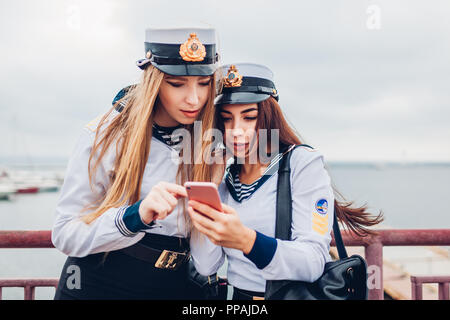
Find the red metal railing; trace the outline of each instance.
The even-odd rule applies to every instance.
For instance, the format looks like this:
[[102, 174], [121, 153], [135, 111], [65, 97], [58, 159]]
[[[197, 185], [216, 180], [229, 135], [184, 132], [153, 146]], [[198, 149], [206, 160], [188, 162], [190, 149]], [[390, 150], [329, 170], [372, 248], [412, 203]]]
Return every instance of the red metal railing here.
[[[369, 288], [369, 300], [380, 300], [384, 299], [383, 279], [383, 246], [450, 246], [450, 229], [389, 229], [387, 230], [378, 230], [378, 235], [361, 238], [346, 232], [342, 232], [343, 239], [346, 246], [363, 246], [365, 249], [365, 256], [368, 267], [376, 266], [379, 271], [379, 278], [377, 282], [379, 285], [373, 288]], [[50, 231], [0, 231], [0, 248], [52, 248], [51, 235]], [[443, 298], [448, 297], [448, 289], [449, 277], [431, 278], [427, 279], [419, 277], [414, 277], [413, 283], [418, 285], [429, 281], [443, 283], [442, 288], [442, 294], [438, 297]], [[420, 298], [420, 291], [416, 291], [414, 298]], [[5, 285], [2, 284], [9, 280], [0, 280], [0, 288]], [[335, 246], [334, 239], [331, 245]], [[22, 285], [19, 287], [25, 287], [25, 291], [27, 287]]]
[[449, 295], [449, 290], [450, 276], [411, 276], [412, 294], [412, 300], [423, 300], [422, 289], [422, 283], [438, 283], [439, 287], [438, 296], [440, 300], [450, 300]]
[[[343, 233], [344, 242], [346, 246], [365, 246], [365, 257], [368, 266], [377, 266], [379, 269], [379, 274], [380, 278], [378, 282], [380, 285], [374, 288], [369, 288], [369, 300], [380, 300], [384, 299], [383, 279], [383, 246], [450, 246], [450, 229], [389, 229], [387, 230], [377, 230], [378, 234], [375, 236], [371, 236], [364, 238], [359, 238], [355, 236], [352, 236], [347, 233]], [[332, 245], [334, 245], [334, 241], [332, 241]]]
[[[51, 231], [44, 230], [46, 231], [0, 231], [0, 248], [54, 248], [54, 247], [51, 241]], [[59, 278], [48, 278], [46, 279], [0, 279], [0, 301], [2, 298], [2, 288], [7, 287], [15, 287], [24, 288], [24, 300], [35, 300], [35, 287], [57, 287]]]
[[44, 230], [46, 231], [0, 231], [0, 248], [54, 248], [53, 244], [51, 241], [51, 231]]
[[56, 288], [58, 284], [58, 278], [50, 278], [48, 279], [0, 279], [0, 300], [2, 300], [2, 291], [3, 287], [20, 287], [24, 288], [24, 300], [35, 300], [35, 287], [52, 287]]

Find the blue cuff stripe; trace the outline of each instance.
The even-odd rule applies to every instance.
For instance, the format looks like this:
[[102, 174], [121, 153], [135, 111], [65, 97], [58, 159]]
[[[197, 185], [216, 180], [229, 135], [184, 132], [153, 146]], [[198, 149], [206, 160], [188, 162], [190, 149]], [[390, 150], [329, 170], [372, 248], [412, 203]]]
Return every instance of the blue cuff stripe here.
[[123, 216], [124, 212], [127, 207], [121, 207], [117, 212], [115, 219], [115, 224], [121, 234], [127, 237], [130, 237], [136, 235], [136, 233], [133, 233], [128, 230], [125, 225], [123, 221]]
[[133, 233], [139, 232], [139, 231], [152, 228], [151, 226], [153, 223], [149, 225], [145, 224], [142, 220], [139, 213], [139, 207], [142, 201], [143, 200], [140, 200], [133, 205], [126, 208], [122, 218], [126, 228]]
[[275, 238], [269, 237], [263, 234], [256, 231], [256, 237], [255, 242], [249, 254], [244, 254], [244, 256], [251, 260], [258, 268], [258, 269], [262, 269], [266, 267], [272, 260], [277, 248], [277, 241]]

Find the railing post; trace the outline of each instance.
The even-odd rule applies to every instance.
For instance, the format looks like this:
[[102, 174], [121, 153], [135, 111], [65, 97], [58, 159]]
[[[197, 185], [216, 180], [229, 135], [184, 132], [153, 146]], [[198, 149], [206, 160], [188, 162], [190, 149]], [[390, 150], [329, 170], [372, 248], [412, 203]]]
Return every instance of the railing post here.
[[423, 295], [422, 282], [421, 282], [414, 276], [412, 276], [410, 277], [411, 281], [411, 299], [414, 300], [421, 300], [423, 299]]
[[35, 287], [31, 285], [26, 285], [24, 288], [24, 300], [34, 300], [35, 298]]
[[450, 300], [449, 293], [449, 283], [447, 282], [443, 282], [445, 283], [439, 283], [439, 300]]
[[368, 296], [368, 300], [384, 300], [383, 275], [383, 245], [381, 241], [376, 236], [373, 242], [368, 243], [368, 244], [365, 248], [365, 255], [369, 273], [368, 278], [368, 283], [367, 283], [369, 291]]

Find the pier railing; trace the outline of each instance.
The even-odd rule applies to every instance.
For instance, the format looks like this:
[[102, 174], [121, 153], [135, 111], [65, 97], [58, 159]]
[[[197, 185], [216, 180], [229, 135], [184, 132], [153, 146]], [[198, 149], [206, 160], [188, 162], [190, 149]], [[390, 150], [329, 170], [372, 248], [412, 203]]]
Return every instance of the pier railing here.
[[[368, 276], [374, 278], [375, 285], [369, 287], [369, 300], [380, 300], [384, 299], [383, 279], [383, 246], [450, 246], [450, 229], [385, 229], [383, 230], [377, 230], [378, 235], [361, 238], [347, 232], [342, 232], [343, 239], [346, 246], [364, 247], [365, 257], [368, 267]], [[51, 231], [0, 231], [0, 248], [52, 248], [51, 235]], [[0, 279], [0, 300], [1, 298], [1, 287], [12, 287], [24, 287], [24, 299], [34, 299], [34, 288], [44, 286], [56, 287], [58, 279], [53, 279]], [[449, 291], [450, 275], [423, 277], [411, 276], [412, 288], [412, 299], [422, 299], [421, 291], [422, 283], [439, 283], [439, 299], [449, 299]], [[334, 239], [330, 245], [335, 246]]]
[[412, 292], [412, 300], [423, 300], [422, 285], [424, 283], [438, 283], [439, 287], [439, 292], [438, 294], [439, 300], [449, 300], [449, 290], [450, 276], [411, 276]]

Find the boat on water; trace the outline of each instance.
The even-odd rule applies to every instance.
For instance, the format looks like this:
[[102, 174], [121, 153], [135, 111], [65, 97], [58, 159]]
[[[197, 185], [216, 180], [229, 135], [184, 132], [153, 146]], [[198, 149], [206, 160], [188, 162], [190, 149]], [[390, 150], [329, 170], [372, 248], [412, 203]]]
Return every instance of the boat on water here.
[[0, 184], [0, 200], [10, 200], [11, 194], [12, 196], [15, 192], [16, 194], [16, 189], [13, 185], [5, 184]]
[[16, 193], [23, 194], [29, 194], [41, 192], [56, 192], [60, 189], [60, 184], [57, 180], [49, 179], [31, 179], [33, 180], [16, 181]]
[[38, 174], [34, 172], [20, 171], [9, 171], [3, 170], [0, 176], [0, 184], [5, 191], [0, 194], [0, 198], [4, 200], [8, 200], [11, 194], [15, 193], [20, 194], [34, 194], [40, 192], [55, 192], [59, 190], [61, 183], [59, 179]]
[[39, 191], [40, 192], [56, 192], [58, 191], [60, 187], [60, 183], [56, 180], [48, 179], [46, 179], [39, 182], [37, 184]]
[[39, 187], [31, 185], [29, 186], [20, 186], [16, 189], [16, 193], [21, 194], [30, 194], [39, 192]]

